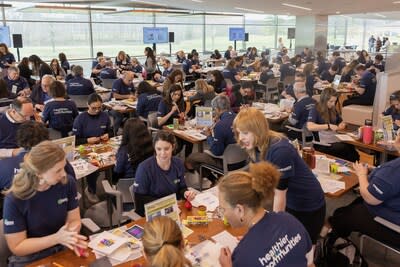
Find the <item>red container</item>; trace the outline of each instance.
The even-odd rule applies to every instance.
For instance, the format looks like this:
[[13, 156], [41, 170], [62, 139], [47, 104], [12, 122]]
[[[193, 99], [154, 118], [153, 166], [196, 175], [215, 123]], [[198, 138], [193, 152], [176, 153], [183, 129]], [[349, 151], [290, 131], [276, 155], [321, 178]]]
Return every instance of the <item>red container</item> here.
[[365, 120], [365, 124], [363, 128], [362, 129], [362, 139], [364, 144], [371, 144], [373, 140], [373, 134], [372, 121], [370, 120]]

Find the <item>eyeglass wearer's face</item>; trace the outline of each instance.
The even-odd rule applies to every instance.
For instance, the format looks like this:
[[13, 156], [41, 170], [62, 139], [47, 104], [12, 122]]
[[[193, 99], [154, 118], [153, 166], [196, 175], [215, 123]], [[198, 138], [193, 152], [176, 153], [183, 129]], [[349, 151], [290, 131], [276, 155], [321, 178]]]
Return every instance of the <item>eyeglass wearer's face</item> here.
[[219, 209], [220, 215], [227, 220], [232, 227], [240, 227], [241, 225], [240, 219], [236, 211], [236, 207], [232, 207], [230, 204], [225, 201], [224, 193], [220, 192], [218, 197], [219, 199]]
[[88, 105], [88, 113], [92, 115], [96, 115], [100, 113], [102, 109], [102, 103], [100, 102], [95, 102]]

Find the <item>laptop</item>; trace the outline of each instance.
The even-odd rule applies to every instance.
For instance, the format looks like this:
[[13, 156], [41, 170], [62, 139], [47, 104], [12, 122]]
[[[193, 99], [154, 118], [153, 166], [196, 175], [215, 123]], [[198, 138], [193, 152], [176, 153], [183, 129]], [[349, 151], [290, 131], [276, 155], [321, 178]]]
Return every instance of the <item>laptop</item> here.
[[332, 85], [333, 89], [338, 90], [341, 79], [341, 75], [335, 75], [334, 79], [332, 83]]

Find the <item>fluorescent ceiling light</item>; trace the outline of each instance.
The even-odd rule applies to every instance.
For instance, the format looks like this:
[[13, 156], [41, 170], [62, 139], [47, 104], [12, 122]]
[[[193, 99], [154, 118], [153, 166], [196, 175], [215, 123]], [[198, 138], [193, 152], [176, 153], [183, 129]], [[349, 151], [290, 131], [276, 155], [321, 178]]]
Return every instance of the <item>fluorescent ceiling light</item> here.
[[146, 4], [157, 6], [167, 6], [167, 4], [160, 3], [156, 2], [158, 3], [153, 2], [138, 0], [130, 0], [130, 2], [134, 2]]
[[264, 11], [257, 10], [245, 8], [238, 7], [234, 7], [234, 9], [240, 10], [242, 11], [246, 11], [250, 13], [264, 13]]
[[191, 0], [194, 2], [203, 3], [205, 1], [201, 0]]
[[286, 3], [282, 3], [282, 5], [289, 7], [301, 9], [305, 10], [310, 11], [313, 9], [305, 7], [304, 7], [292, 4]]
[[400, 1], [394, 1], [393, 4], [400, 4]]
[[387, 16], [377, 13], [373, 14], [378, 17], [385, 18], [387, 18]]

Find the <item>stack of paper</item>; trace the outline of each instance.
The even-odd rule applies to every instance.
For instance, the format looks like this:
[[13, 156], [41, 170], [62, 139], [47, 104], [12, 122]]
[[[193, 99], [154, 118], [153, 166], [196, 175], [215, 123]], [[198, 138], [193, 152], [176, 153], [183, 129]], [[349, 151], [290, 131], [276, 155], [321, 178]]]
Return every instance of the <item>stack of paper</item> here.
[[321, 177], [317, 177], [318, 181], [319, 181], [324, 192], [325, 193], [334, 193], [343, 189], [345, 189], [345, 182], [332, 179], [323, 178]]
[[203, 205], [207, 207], [207, 211], [213, 211], [219, 206], [219, 202], [218, 197], [213, 194], [210, 192], [202, 192], [204, 193], [197, 194], [193, 201], [191, 202], [194, 207], [199, 207], [197, 206]]
[[94, 172], [99, 168], [95, 166], [82, 159], [76, 159], [78, 160], [71, 161], [70, 164], [71, 164], [73, 168], [77, 179], [80, 179]]

